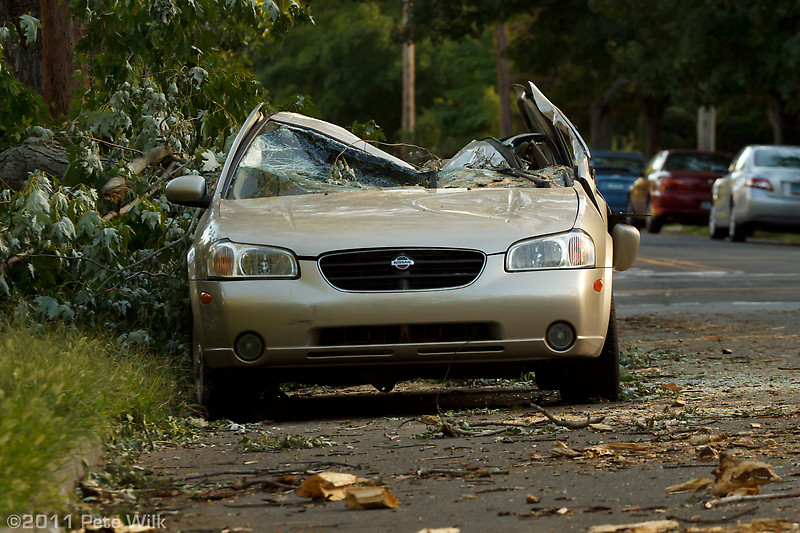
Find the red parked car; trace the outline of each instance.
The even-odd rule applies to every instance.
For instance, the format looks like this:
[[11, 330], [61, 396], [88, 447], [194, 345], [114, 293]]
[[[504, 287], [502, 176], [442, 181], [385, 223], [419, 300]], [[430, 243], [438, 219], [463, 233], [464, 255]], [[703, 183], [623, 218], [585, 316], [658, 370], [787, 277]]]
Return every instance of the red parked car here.
[[[731, 155], [726, 153], [689, 150], [663, 150], [650, 159], [645, 168], [643, 177], [636, 180], [630, 187], [628, 209], [632, 213], [649, 215], [644, 221], [649, 233], [658, 233], [665, 222], [677, 222], [702, 225], [707, 224], [712, 197], [711, 188], [715, 180], [726, 173], [731, 160]], [[643, 217], [638, 219], [641, 227]]]

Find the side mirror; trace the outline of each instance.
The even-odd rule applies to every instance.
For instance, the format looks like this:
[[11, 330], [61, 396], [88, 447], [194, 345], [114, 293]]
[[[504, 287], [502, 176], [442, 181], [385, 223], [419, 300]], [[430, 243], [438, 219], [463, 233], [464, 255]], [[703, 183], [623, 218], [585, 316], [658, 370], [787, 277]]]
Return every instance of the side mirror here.
[[640, 240], [640, 233], [636, 228], [628, 224], [618, 223], [613, 228], [611, 233], [613, 242], [613, 268], [618, 271], [623, 271], [629, 269], [633, 264], [637, 256]]
[[169, 201], [178, 204], [193, 207], [207, 208], [211, 203], [211, 196], [207, 194], [205, 178], [198, 175], [185, 175], [171, 180], [166, 187], [166, 196]]

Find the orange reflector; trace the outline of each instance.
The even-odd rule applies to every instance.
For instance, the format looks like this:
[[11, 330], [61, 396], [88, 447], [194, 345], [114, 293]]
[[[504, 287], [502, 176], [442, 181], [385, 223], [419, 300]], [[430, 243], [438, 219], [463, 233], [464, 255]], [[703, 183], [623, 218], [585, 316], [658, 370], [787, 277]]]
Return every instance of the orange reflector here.
[[597, 292], [601, 292], [603, 288], [603, 284], [602, 280], [597, 279], [593, 284], [593, 289]]
[[200, 292], [199, 298], [201, 303], [203, 304], [207, 304], [211, 303], [212, 299], [212, 297], [209, 293], [205, 292]]

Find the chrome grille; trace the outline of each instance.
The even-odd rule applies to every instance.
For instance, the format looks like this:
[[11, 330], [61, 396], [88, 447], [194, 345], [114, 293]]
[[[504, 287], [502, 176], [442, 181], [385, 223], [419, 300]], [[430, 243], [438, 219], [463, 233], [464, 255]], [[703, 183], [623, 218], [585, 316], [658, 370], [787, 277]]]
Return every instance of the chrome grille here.
[[320, 270], [329, 283], [339, 289], [349, 291], [399, 291], [440, 289], [460, 287], [472, 283], [480, 274], [485, 263], [485, 255], [479, 251], [452, 249], [380, 249], [374, 250], [333, 253], [320, 258], [319, 262]]

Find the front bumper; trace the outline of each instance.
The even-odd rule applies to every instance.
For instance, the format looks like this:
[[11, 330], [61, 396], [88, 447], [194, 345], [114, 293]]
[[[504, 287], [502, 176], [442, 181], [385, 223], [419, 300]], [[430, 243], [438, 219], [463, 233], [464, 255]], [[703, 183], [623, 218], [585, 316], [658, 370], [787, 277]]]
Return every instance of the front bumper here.
[[[607, 330], [611, 295], [611, 268], [507, 273], [504, 269], [504, 255], [489, 256], [483, 274], [472, 285], [456, 289], [421, 291], [356, 293], [336, 290], [322, 276], [315, 261], [300, 261], [301, 278], [293, 280], [190, 281], [194, 323], [204, 358], [211, 367], [257, 367], [275, 369], [296, 369], [301, 376], [304, 370], [343, 367], [401, 367], [413, 376], [413, 365], [445, 363], [486, 363], [519, 362], [575, 356], [596, 357], [601, 351]], [[412, 342], [406, 341], [350, 344], [320, 345], [320, 330], [331, 328], [463, 324], [486, 324], [493, 334], [489, 339]], [[551, 349], [544, 339], [548, 327], [558, 321], [569, 322], [577, 332], [577, 340], [570, 349], [560, 352]], [[244, 332], [254, 332], [262, 338], [266, 346], [263, 354], [254, 361], [246, 362], [237, 357], [233, 348], [236, 339]], [[210, 304], [200, 304], [200, 290], [212, 295]], [[597, 279], [604, 283], [599, 293], [591, 287]]]

